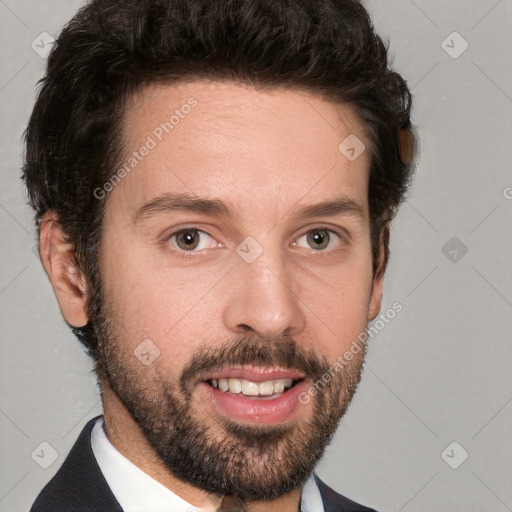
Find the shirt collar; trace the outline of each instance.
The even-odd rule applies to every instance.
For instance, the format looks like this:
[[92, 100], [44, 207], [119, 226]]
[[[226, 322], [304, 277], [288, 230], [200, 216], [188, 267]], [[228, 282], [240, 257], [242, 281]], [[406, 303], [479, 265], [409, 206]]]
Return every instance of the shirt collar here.
[[[101, 416], [94, 425], [91, 435], [91, 444], [94, 455], [101, 470], [111, 490], [124, 512], [197, 512], [194, 507], [148, 475], [121, 454], [112, 444], [106, 436], [103, 426], [103, 420]], [[301, 501], [301, 512], [315, 512], [324, 511], [321, 494], [312, 474], [304, 486]]]

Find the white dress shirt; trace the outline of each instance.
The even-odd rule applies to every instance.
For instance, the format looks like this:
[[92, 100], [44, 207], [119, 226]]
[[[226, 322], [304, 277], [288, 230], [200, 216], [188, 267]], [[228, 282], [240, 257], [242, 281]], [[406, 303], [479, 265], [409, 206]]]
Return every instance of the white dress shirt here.
[[[111, 490], [124, 512], [201, 512], [145, 473], [120, 453], [111, 443], [104, 432], [102, 417], [96, 421], [91, 434], [91, 446], [98, 464]], [[306, 483], [303, 489], [301, 501], [301, 512], [324, 512], [323, 504], [319, 490], [312, 475]]]

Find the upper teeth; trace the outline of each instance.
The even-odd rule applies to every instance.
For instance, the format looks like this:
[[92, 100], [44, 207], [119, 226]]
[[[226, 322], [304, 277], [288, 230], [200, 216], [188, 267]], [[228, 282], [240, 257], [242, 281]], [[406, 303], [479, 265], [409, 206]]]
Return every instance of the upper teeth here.
[[242, 393], [243, 395], [254, 396], [260, 395], [269, 396], [277, 393], [281, 393], [286, 389], [292, 387], [292, 379], [280, 379], [261, 382], [255, 382], [243, 379], [233, 378], [222, 378], [220, 379], [212, 379], [211, 383], [214, 387], [218, 388], [222, 391], [229, 391], [236, 394]]

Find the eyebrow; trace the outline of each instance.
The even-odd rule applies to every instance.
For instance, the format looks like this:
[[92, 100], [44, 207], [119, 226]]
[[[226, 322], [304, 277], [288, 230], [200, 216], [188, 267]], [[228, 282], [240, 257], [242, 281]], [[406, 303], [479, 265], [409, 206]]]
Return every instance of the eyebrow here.
[[328, 200], [312, 205], [302, 207], [291, 213], [291, 218], [294, 220], [301, 220], [313, 217], [327, 217], [341, 215], [345, 215], [357, 217], [364, 220], [366, 217], [365, 209], [357, 202], [347, 197], [343, 196], [332, 200]]
[[139, 208], [134, 217], [134, 222], [137, 223], [160, 213], [176, 211], [192, 211], [212, 215], [219, 215], [231, 218], [236, 217], [235, 212], [233, 207], [221, 200], [204, 198], [185, 193], [166, 193], [149, 201]]
[[[235, 209], [231, 204], [218, 199], [211, 199], [200, 197], [186, 193], [165, 193], [149, 201], [137, 210], [134, 216], [134, 223], [138, 223], [161, 213], [176, 211], [189, 211], [201, 213], [212, 216], [222, 216], [232, 219], [237, 217]], [[344, 196], [311, 205], [301, 207], [295, 210], [291, 210], [290, 215], [293, 220], [302, 220], [313, 217], [344, 215], [354, 216], [363, 219], [367, 216], [364, 209], [360, 204], [349, 198]]]

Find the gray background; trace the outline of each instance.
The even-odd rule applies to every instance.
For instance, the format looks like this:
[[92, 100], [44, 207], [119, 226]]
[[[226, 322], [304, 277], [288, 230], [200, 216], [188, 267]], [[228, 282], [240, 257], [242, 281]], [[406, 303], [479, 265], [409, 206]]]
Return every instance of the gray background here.
[[[511, 0], [386, 0], [366, 3], [381, 34], [388, 38], [395, 66], [407, 79], [415, 96], [414, 120], [421, 134], [422, 156], [416, 182], [394, 225], [390, 266], [386, 281], [383, 312], [398, 300], [404, 309], [371, 341], [368, 362], [361, 387], [337, 435], [317, 471], [334, 488], [383, 512], [445, 511], [496, 512], [512, 511], [512, 350], [511, 335], [512, 281], [511, 262], [512, 179], [510, 162], [512, 97], [511, 62]], [[50, 285], [35, 254], [32, 213], [25, 204], [19, 179], [21, 137], [34, 101], [36, 81], [42, 76], [45, 61], [31, 46], [34, 39], [43, 53], [44, 32], [55, 35], [83, 2], [76, 0], [0, 0], [1, 42], [0, 50], [1, 169], [0, 220], [2, 243], [0, 277], [1, 338], [2, 342], [0, 413], [1, 451], [0, 512], [26, 511], [40, 489], [57, 470], [87, 419], [102, 412], [91, 364], [62, 319]], [[466, 52], [456, 58], [464, 43], [455, 30], [470, 44]], [[59, 457], [46, 470], [39, 466], [51, 463], [54, 449]], [[460, 464], [466, 451], [470, 455], [456, 470], [451, 467]]]

